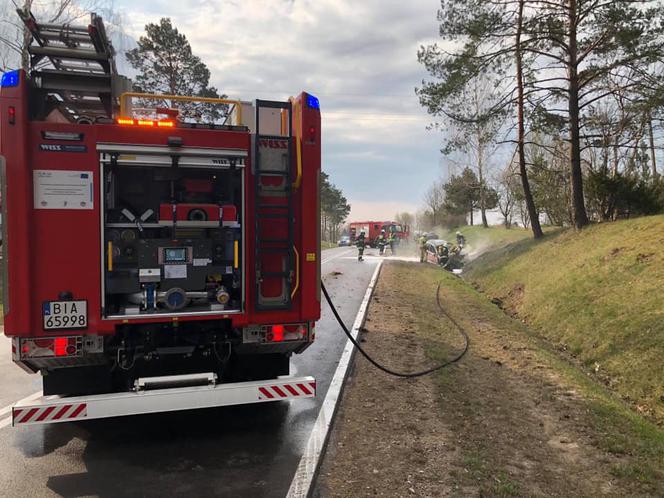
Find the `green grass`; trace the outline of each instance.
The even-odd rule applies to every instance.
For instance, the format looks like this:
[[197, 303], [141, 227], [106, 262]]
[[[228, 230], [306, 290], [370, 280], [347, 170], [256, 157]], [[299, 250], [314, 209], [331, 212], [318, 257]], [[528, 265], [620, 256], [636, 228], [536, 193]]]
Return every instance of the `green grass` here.
[[[569, 362], [537, 331], [517, 320], [512, 319], [472, 287], [462, 280], [429, 265], [416, 267], [409, 263], [396, 263], [398, 273], [394, 281], [402, 282], [403, 300], [411, 310], [413, 326], [428, 340], [423, 345], [434, 362], [448, 359], [455, 348], [443, 345], [431, 325], [441, 318], [431, 294], [442, 278], [443, 298], [453, 316], [465, 328], [472, 331], [478, 320], [487, 321], [502, 330], [510, 330], [517, 342], [525, 341], [536, 361], [550, 367], [558, 374], [562, 385], [579, 393], [583, 398], [598, 448], [623, 457], [612, 469], [613, 475], [621, 480], [638, 483], [655, 496], [664, 496], [664, 429], [635, 411], [611, 390], [591, 378], [579, 366]], [[487, 459], [486, 449], [482, 445], [464, 449], [463, 463], [473, 477], [498, 476], [498, 479], [489, 496], [511, 496], [520, 494], [519, 485]], [[439, 388], [444, 392], [457, 389], [457, 381], [447, 370], [438, 373]], [[473, 405], [470, 395], [463, 409], [476, 413], [482, 409]], [[534, 247], [551, 243], [556, 238], [552, 235], [539, 243], [523, 242]], [[661, 362], [651, 369], [661, 368]], [[664, 231], [660, 231], [660, 237], [664, 237]]]
[[664, 256], [664, 215], [590, 226], [579, 233], [570, 229], [549, 233], [540, 241], [524, 239], [486, 253], [468, 265], [465, 278], [478, 284], [487, 294], [502, 301], [503, 306], [516, 313], [548, 341], [575, 356], [582, 365], [639, 409], [664, 422]]

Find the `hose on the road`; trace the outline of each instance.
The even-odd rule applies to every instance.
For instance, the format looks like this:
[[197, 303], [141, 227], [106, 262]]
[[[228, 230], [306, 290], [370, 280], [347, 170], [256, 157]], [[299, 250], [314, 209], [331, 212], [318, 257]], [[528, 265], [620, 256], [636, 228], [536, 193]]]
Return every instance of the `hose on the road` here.
[[440, 364], [422, 371], [406, 373], [407, 372], [398, 372], [382, 365], [372, 358], [360, 345], [350, 332], [337, 311], [323, 283], [321, 282], [322, 291], [337, 321], [348, 338], [357, 350], [374, 366], [380, 370], [390, 375], [403, 378], [414, 378], [424, 376], [442, 369], [459, 361], [466, 353], [469, 347], [469, 337], [467, 333], [463, 328], [443, 307], [440, 301], [440, 289], [441, 285], [439, 282], [436, 292], [436, 301], [439, 309], [455, 326], [464, 340], [464, 346], [462, 350], [452, 358]]

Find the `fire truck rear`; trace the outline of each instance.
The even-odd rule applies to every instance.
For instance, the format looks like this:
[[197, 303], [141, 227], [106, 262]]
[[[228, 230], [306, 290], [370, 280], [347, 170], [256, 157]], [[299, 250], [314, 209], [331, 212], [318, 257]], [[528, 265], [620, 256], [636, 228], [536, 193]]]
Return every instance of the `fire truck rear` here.
[[[318, 99], [306, 93], [284, 102], [258, 100], [251, 102], [128, 93], [128, 81], [116, 74], [112, 48], [99, 17], [92, 15], [90, 26], [59, 26], [39, 23], [31, 16], [22, 18], [34, 38], [30, 48], [32, 70], [4, 73], [0, 90], [0, 161], [2, 167], [4, 298], [5, 334], [11, 338], [13, 359], [22, 369], [42, 373], [44, 398], [14, 407], [14, 425], [21, 425], [307, 397], [315, 395], [314, 378], [289, 376], [290, 355], [304, 351], [314, 341], [314, 325], [320, 314], [320, 249], [319, 226], [320, 116]], [[223, 106], [228, 116], [225, 123], [188, 123], [172, 109], [146, 109], [146, 105], [183, 101]]]

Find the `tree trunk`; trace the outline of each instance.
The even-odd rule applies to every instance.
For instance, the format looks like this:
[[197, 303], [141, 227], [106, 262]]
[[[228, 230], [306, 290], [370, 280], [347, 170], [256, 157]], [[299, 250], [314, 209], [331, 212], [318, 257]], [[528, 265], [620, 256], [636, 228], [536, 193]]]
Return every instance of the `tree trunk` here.
[[478, 172], [478, 177], [480, 189], [480, 208], [482, 224], [486, 228], [488, 228], [488, 224], [486, 216], [486, 201], [484, 180], [483, 161], [484, 145], [482, 135], [482, 129], [479, 125], [477, 128], [477, 150]]
[[657, 178], [657, 171], [655, 151], [654, 138], [652, 123], [652, 116], [649, 116], [648, 122], [649, 128], [649, 143], [651, 159], [651, 166], [652, 178], [654, 182]]
[[616, 136], [614, 140], [613, 149], [613, 156], [612, 173], [612, 177], [616, 176], [618, 172], [619, 162], [619, 140], [617, 136]]
[[569, 0], [569, 12], [568, 16], [569, 26], [568, 76], [569, 80], [568, 95], [569, 124], [570, 128], [570, 163], [571, 173], [570, 178], [575, 227], [579, 229], [589, 224], [588, 216], [586, 211], [583, 190], [583, 179], [581, 162], [579, 111], [579, 84], [577, 56], [577, 0]]
[[[30, 55], [28, 50], [31, 40], [32, 36], [27, 26], [23, 26], [23, 41], [21, 49], [21, 67], [24, 71], [28, 72], [30, 68]], [[34, 0], [25, 0], [24, 4], [22, 9], [25, 14], [29, 14], [33, 1]]]
[[470, 217], [469, 222], [470, 220], [470, 226], [472, 226], [474, 225], [473, 210], [472, 204], [471, 203], [470, 212]]
[[524, 144], [525, 140], [524, 119], [524, 99], [523, 76], [521, 44], [521, 38], [523, 19], [523, 13], [525, 0], [520, 0], [519, 3], [516, 36], [516, 74], [518, 94], [517, 104], [518, 120], [518, 132], [517, 143], [519, 168], [526, 206], [534, 238], [541, 238], [543, 234], [539, 221], [539, 217], [536, 208], [528, 180]]
[[478, 161], [479, 182], [480, 188], [480, 207], [481, 217], [482, 223], [485, 228], [488, 228], [488, 224], [486, 214], [486, 206], [485, 189], [483, 177], [483, 167], [481, 157]]

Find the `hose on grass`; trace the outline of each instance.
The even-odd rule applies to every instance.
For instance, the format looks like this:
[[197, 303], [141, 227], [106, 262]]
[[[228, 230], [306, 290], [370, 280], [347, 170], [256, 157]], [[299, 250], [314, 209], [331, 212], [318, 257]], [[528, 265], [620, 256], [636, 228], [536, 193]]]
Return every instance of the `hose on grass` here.
[[441, 285], [439, 282], [436, 292], [436, 299], [437, 305], [442, 314], [452, 322], [464, 340], [464, 345], [461, 351], [450, 359], [433, 367], [421, 371], [413, 372], [399, 372], [384, 366], [370, 356], [360, 345], [350, 332], [337, 311], [323, 283], [321, 283], [322, 291], [337, 321], [348, 338], [353, 345], [373, 366], [390, 375], [402, 378], [415, 378], [424, 376], [440, 370], [461, 360], [468, 350], [470, 341], [467, 333], [464, 329], [443, 307], [440, 300], [440, 289]]

